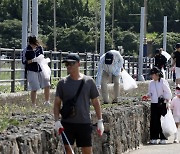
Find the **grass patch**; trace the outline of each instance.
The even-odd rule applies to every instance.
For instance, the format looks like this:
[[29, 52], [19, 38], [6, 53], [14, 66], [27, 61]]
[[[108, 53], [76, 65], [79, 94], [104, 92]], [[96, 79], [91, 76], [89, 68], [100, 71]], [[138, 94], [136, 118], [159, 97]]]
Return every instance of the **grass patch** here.
[[[16, 126], [24, 126], [29, 124], [30, 123], [30, 119], [27, 118], [23, 120], [21, 119], [17, 119], [16, 117], [17, 115], [21, 115], [27, 117], [30, 115], [34, 115], [47, 114], [47, 113], [52, 114], [52, 106], [46, 107], [42, 106], [34, 107], [30, 105], [28, 106], [19, 106], [15, 104], [5, 104], [0, 106], [0, 132], [1, 132], [11, 125]], [[43, 121], [39, 118], [38, 118], [34, 121], [37, 122], [41, 122]]]

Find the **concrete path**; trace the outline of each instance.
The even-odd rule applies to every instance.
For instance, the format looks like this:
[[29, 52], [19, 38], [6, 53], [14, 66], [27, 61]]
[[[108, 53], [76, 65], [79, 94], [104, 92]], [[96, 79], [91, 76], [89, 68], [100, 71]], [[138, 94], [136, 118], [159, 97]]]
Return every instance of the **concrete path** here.
[[[173, 136], [169, 137], [169, 138], [166, 145], [146, 145], [142, 146], [137, 150], [133, 150], [135, 151], [128, 152], [128, 154], [180, 154], [180, 143], [177, 144], [173, 143], [174, 136]], [[179, 140], [180, 138], [180, 128], [178, 129], [179, 135]]]

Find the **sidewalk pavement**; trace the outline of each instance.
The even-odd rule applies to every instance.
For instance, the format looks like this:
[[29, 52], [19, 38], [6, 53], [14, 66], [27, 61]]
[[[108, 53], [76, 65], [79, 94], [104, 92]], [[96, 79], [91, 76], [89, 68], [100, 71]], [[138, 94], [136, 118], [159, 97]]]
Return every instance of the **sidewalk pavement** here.
[[[174, 139], [174, 135], [172, 135], [172, 136], [168, 138], [167, 143], [168, 144], [162, 145], [161, 144], [155, 145], [144, 145], [139, 147], [139, 149], [132, 151], [128, 152], [128, 154], [180, 154], [180, 143], [176, 144], [178, 143], [173, 143]], [[179, 134], [178, 135], [180, 140], [180, 129], [179, 127], [178, 132]]]

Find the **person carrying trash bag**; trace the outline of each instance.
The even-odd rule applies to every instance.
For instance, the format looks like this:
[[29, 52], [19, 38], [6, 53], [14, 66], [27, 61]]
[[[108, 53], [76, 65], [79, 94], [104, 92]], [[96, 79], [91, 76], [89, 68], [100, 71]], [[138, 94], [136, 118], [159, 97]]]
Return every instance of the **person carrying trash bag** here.
[[166, 144], [166, 138], [162, 132], [161, 121], [160, 122], [161, 115], [164, 116], [165, 116], [167, 112], [167, 108], [169, 108], [169, 102], [172, 97], [172, 94], [168, 83], [167, 80], [164, 79], [162, 73], [160, 69], [156, 67], [155, 67], [150, 70], [150, 74], [152, 79], [149, 84], [148, 90], [148, 94], [142, 97], [143, 102], [144, 101], [147, 101], [150, 97], [151, 101], [151, 108], [150, 127], [150, 144], [158, 144], [157, 140], [160, 139], [159, 145], [160, 144]]
[[[35, 35], [33, 35], [28, 37], [28, 44], [26, 48], [22, 51], [22, 62], [25, 66], [25, 75], [27, 75], [27, 81], [28, 81], [31, 92], [31, 97], [32, 105], [34, 106], [38, 105], [36, 104], [37, 90], [39, 90], [41, 88], [45, 89], [44, 90], [44, 94], [45, 100], [44, 105], [48, 105], [47, 106], [51, 105], [50, 100], [50, 74], [51, 72], [49, 68], [49, 76], [47, 79], [44, 75], [44, 71], [42, 71], [42, 65], [39, 65], [39, 63], [41, 63], [44, 58], [43, 47], [42, 46], [39, 41]], [[39, 58], [42, 57], [43, 57], [43, 58]]]
[[158, 47], [155, 52], [155, 58], [154, 56], [155, 60], [155, 66], [159, 68], [162, 72], [163, 73], [163, 77], [166, 78], [166, 74], [167, 64], [167, 59], [162, 53], [163, 49], [162, 48], [158, 49]]
[[108, 85], [109, 82], [113, 82], [114, 84], [114, 95], [115, 95], [114, 99], [112, 103], [118, 103], [119, 100], [118, 100], [120, 92], [120, 86], [119, 88], [120, 82], [120, 73], [123, 69], [124, 60], [122, 56], [121, 56], [119, 51], [113, 50], [111, 50], [107, 52], [100, 57], [100, 61], [98, 65], [98, 68], [96, 77], [96, 85], [100, 91], [101, 88], [102, 97], [105, 105], [106, 104], [110, 102], [109, 101]]
[[99, 98], [98, 100], [99, 93], [94, 81], [92, 78], [81, 73], [79, 69], [80, 65], [80, 58], [78, 54], [74, 53], [69, 53], [63, 61], [67, 69], [67, 73], [70, 74], [61, 79], [57, 85], [55, 98], [54, 103], [55, 130], [60, 134], [61, 133], [66, 153], [69, 154], [73, 153], [72, 150], [75, 141], [77, 146], [77, 147], [81, 147], [82, 154], [92, 154], [92, 141], [91, 137], [92, 131], [92, 127], [90, 115], [90, 103], [94, 108], [96, 113], [97, 119], [97, 131], [101, 137], [104, 131], [104, 126], [103, 124], [101, 108]]

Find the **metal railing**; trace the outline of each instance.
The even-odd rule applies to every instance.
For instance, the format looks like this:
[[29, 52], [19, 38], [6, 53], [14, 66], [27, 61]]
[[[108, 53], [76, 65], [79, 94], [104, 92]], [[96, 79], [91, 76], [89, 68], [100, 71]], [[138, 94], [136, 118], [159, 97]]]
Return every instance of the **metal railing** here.
[[[23, 82], [24, 88], [24, 90], [27, 90], [27, 81], [25, 77], [24, 68], [23, 64], [21, 62], [21, 49], [17, 49], [13, 48], [11, 49], [4, 48], [0, 48], [0, 84], [5, 83], [10, 83], [11, 85], [11, 92], [15, 92], [15, 86], [17, 82]], [[67, 75], [66, 69], [64, 65], [62, 65], [62, 62], [63, 58], [70, 52], [54, 51], [44, 51], [45, 57], [49, 57], [50, 61], [49, 65], [51, 69], [51, 79], [58, 79], [63, 77]], [[96, 78], [97, 68], [99, 60], [100, 59], [99, 54], [87, 52], [83, 53], [79, 53], [80, 59], [81, 57], [81, 62], [80, 71], [86, 75], [88, 75], [94, 78], [95, 79]], [[131, 76], [136, 80], [137, 80], [138, 74], [138, 58], [137, 58], [133, 56], [124, 56], [124, 67]], [[153, 67], [154, 63], [154, 58], [152, 58], [144, 57], [143, 62], [143, 75], [145, 79], [145, 80], [149, 80], [149, 70]], [[172, 77], [171, 71], [167, 70], [167, 77], [170, 78]]]

